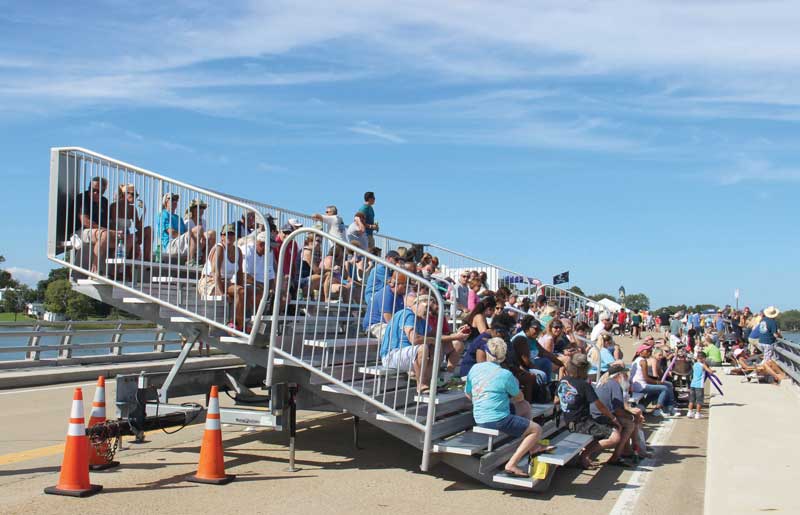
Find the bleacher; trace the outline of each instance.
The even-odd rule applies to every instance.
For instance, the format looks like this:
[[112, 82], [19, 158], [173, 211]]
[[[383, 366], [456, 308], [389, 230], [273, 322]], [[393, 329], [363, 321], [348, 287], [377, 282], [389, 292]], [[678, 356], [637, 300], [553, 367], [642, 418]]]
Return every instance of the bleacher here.
[[[538, 457], [550, 467], [540, 479], [508, 477], [502, 467], [517, 447], [519, 440], [475, 425], [469, 400], [459, 388], [439, 392], [434, 386], [427, 395], [417, 394], [417, 379], [400, 370], [384, 367], [380, 354], [380, 342], [363, 330], [362, 321], [367, 314], [364, 299], [352, 289], [336, 299], [323, 299], [321, 294], [297, 287], [303, 277], [300, 265], [292, 269], [286, 278], [279, 272], [274, 297], [256, 302], [255, 289], [244, 286], [244, 299], [253, 298], [244, 327], [231, 327], [234, 306], [222, 295], [199, 295], [196, 288], [202, 269], [180, 260], [133, 259], [115, 255], [112, 247], [96, 256], [91, 244], [75, 245], [71, 233], [75, 224], [76, 196], [84, 192], [95, 175], [108, 180], [107, 196], [120, 184], [133, 183], [149, 209], [142, 223], [156, 228], [159, 200], [165, 192], [180, 195], [183, 205], [196, 197], [208, 204], [205, 222], [210, 229], [236, 222], [250, 211], [256, 211], [256, 223], [268, 228], [267, 214], [275, 218], [278, 228], [290, 217], [303, 221], [305, 227], [287, 237], [301, 248], [309, 237], [322, 240], [318, 258], [322, 258], [332, 246], [341, 249], [340, 268], [383, 265], [386, 269], [405, 273], [406, 288], [433, 299], [441, 312], [426, 335], [435, 339], [433, 385], [440, 372], [442, 323], [447, 321], [455, 328], [457, 317], [453, 299], [437, 284], [403, 270], [364, 250], [334, 239], [313, 225], [310, 215], [195, 187], [81, 148], [52, 149], [50, 224], [48, 258], [71, 269], [75, 290], [185, 335], [190, 340], [201, 340], [223, 351], [240, 357], [246, 364], [267, 368], [265, 385], [299, 384], [298, 406], [302, 409], [345, 411], [384, 430], [420, 450], [422, 470], [427, 471], [436, 459], [456, 468], [490, 487], [541, 491], [547, 488], [558, 467], [571, 463], [591, 438], [566, 432], [556, 405], [532, 405], [534, 419], [543, 427], [543, 436], [557, 446], [556, 452]], [[442, 275], [457, 280], [461, 270], [484, 270], [494, 289], [505, 281], [524, 282], [520, 289], [532, 293], [537, 289], [520, 273], [431, 244], [416, 245], [409, 241], [377, 234], [376, 245], [385, 251], [420, 248], [440, 258]], [[274, 267], [280, 270], [290, 245], [285, 242]], [[273, 398], [263, 412], [280, 415]], [[173, 371], [178, 374], [183, 361], [179, 359]]]

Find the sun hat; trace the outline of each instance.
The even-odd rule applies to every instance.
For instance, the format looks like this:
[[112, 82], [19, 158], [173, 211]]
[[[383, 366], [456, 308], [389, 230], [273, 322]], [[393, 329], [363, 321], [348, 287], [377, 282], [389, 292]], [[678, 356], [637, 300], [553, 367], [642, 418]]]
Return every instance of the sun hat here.
[[267, 236], [265, 231], [260, 231], [256, 236], [256, 241], [261, 242], [266, 242], [267, 240]]
[[289, 224], [295, 228], [298, 228], [303, 227], [303, 223], [298, 220], [295, 218], [289, 218], [287, 222]]
[[287, 233], [291, 233], [295, 228], [294, 226], [288, 223], [286, 223], [281, 227], [281, 231]]
[[220, 232], [222, 234], [227, 234], [232, 233], [236, 234], [236, 230], [234, 224], [229, 224], [222, 225], [222, 228]]
[[651, 350], [653, 347], [653, 345], [646, 344], [642, 344], [637, 347], [636, 352], [637, 355], [647, 350]]
[[768, 318], [773, 319], [777, 317], [780, 313], [779, 309], [774, 306], [770, 306], [763, 311], [764, 315]]
[[620, 364], [613, 364], [608, 367], [607, 373], [609, 378], [613, 377], [618, 374], [621, 373], [627, 372], [627, 368], [624, 365]]
[[607, 320], [611, 320], [611, 316], [609, 312], [605, 311], [603, 311], [599, 316], [599, 320], [602, 321]]
[[191, 202], [189, 206], [190, 209], [196, 207], [198, 207], [202, 209], [206, 209], [207, 207], [207, 203], [202, 200], [198, 198], [194, 198]]

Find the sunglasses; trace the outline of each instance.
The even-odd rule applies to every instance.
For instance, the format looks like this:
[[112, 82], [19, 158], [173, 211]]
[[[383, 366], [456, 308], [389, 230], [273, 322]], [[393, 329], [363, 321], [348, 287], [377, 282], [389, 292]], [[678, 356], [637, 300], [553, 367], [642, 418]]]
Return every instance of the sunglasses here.
[[553, 325], [552, 328], [554, 330], [559, 329], [563, 329], [563, 326], [561, 326]]

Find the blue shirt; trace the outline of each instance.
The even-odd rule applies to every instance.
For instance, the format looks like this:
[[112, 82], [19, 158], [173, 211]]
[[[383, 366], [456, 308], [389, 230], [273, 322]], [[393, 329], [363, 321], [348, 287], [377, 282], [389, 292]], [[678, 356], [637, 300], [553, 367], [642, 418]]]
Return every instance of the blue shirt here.
[[[601, 372], [606, 372], [611, 363], [612, 363], [616, 360], [613, 354], [608, 348], [602, 347], [600, 350], [600, 368]], [[592, 361], [589, 374], [596, 374], [597, 371], [596, 362]]]
[[465, 393], [472, 398], [474, 419], [477, 424], [495, 422], [506, 418], [510, 413], [510, 398], [519, 395], [519, 384], [510, 371], [503, 369], [497, 363], [489, 362], [482, 362], [473, 366], [467, 376], [465, 388]]
[[168, 231], [170, 229], [177, 231], [181, 234], [185, 233], [187, 229], [185, 223], [177, 214], [169, 212], [169, 211], [165, 209], [161, 211], [159, 222], [159, 229], [161, 236], [161, 243], [162, 249], [166, 249], [169, 244], [171, 238]]
[[376, 291], [371, 298], [367, 307], [367, 311], [362, 323], [362, 327], [366, 330], [372, 325], [377, 323], [384, 322], [383, 315], [385, 313], [393, 314], [403, 309], [403, 301], [402, 296], [395, 296], [390, 287], [387, 285], [380, 290]]
[[691, 317], [691, 319], [692, 327], [696, 329], [701, 327], [700, 319], [700, 315], [696, 313]]
[[758, 339], [760, 344], [774, 344], [776, 341], [775, 333], [778, 331], [778, 327], [777, 323], [774, 319], [763, 317], [761, 321], [757, 327], [759, 331]]
[[391, 351], [412, 345], [403, 328], [412, 327], [418, 335], [427, 336], [433, 335], [433, 331], [429, 327], [426, 320], [416, 317], [414, 313], [409, 308], [404, 308], [394, 314], [384, 334], [380, 350], [380, 355], [382, 359]]
[[717, 332], [721, 333], [724, 331], [725, 325], [724, 319], [721, 317], [717, 319], [716, 324], [716, 328]]
[[[358, 211], [362, 213], [366, 216], [366, 222], [367, 226], [373, 225], [375, 218], [374, 210], [370, 204], [364, 204]], [[366, 232], [367, 235], [373, 235], [373, 230], [367, 227]]]
[[490, 333], [486, 332], [480, 334], [476, 337], [467, 343], [467, 346], [461, 361], [460, 368], [460, 376], [462, 377], [467, 376], [471, 369], [477, 362], [477, 351], [482, 349], [485, 353], [487, 350], [486, 344], [491, 337]]
[[380, 263], [373, 267], [367, 275], [364, 285], [364, 299], [371, 299], [373, 293], [378, 291], [383, 288], [385, 281], [389, 274], [385, 266]]
[[698, 360], [693, 364], [692, 371], [692, 380], [690, 386], [692, 388], [703, 388], [705, 380], [705, 371], [702, 364]]

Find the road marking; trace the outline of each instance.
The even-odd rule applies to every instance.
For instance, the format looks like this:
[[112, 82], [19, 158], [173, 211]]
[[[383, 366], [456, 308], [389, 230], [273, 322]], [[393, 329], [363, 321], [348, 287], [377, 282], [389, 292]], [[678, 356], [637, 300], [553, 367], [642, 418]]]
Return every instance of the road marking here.
[[[648, 477], [657, 463], [657, 456], [652, 457], [654, 458], [643, 460], [631, 476], [609, 515], [627, 515], [635, 513], [636, 504], [646, 482]], [[667, 419], [662, 423], [657, 431], [653, 434], [650, 442], [648, 442], [650, 446], [656, 448], [666, 443], [675, 425], [675, 419]]]
[[20, 462], [38, 458], [50, 456], [63, 453], [64, 444], [58, 444], [56, 445], [7, 454], [0, 456], [0, 466], [7, 465]]
[[[34, 392], [53, 390], [59, 389], [80, 387], [96, 385], [97, 383], [95, 380], [94, 382], [78, 384], [70, 384], [57, 386], [38, 388], [22, 390], [12, 390], [8, 391], [0, 392], [0, 395], [6, 395], [28, 393], [36, 393]], [[107, 384], [114, 381], [112, 379], [108, 379]]]

